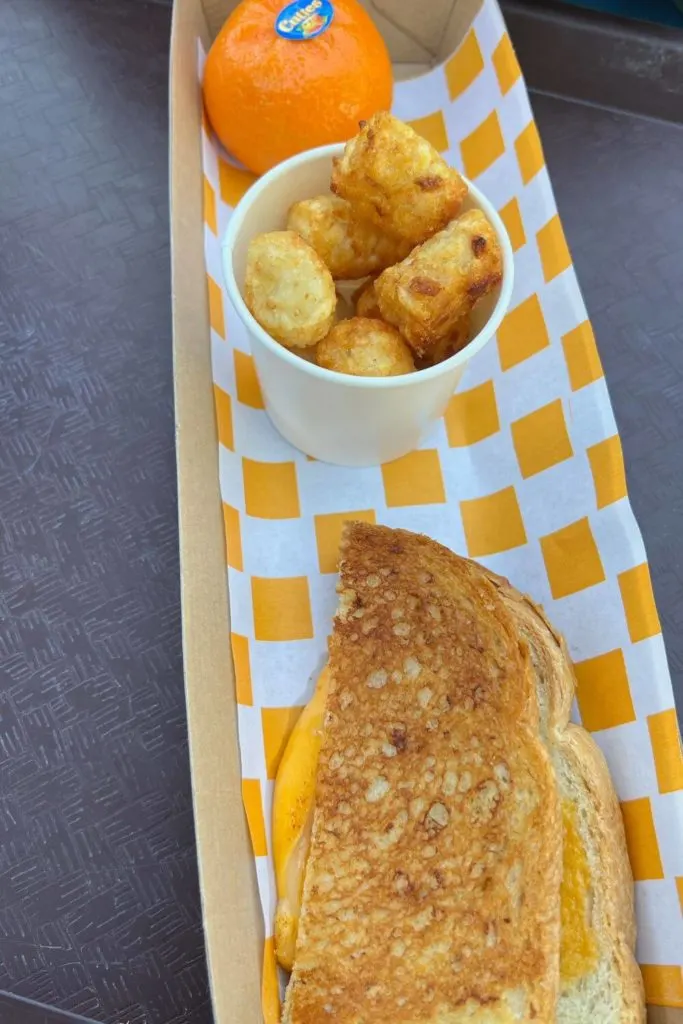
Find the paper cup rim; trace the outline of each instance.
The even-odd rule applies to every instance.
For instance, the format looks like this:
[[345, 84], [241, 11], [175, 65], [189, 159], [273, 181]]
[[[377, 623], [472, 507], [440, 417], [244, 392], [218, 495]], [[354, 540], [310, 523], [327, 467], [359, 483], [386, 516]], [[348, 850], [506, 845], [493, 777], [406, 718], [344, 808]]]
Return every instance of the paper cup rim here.
[[503, 259], [503, 272], [499, 297], [482, 330], [457, 353], [434, 366], [401, 375], [386, 377], [375, 377], [346, 374], [321, 367], [292, 352], [272, 337], [253, 316], [247, 306], [235, 279], [231, 255], [235, 240], [247, 213], [273, 181], [303, 164], [315, 159], [338, 156], [343, 152], [345, 143], [338, 143], [304, 151], [278, 164], [259, 178], [248, 190], [233, 210], [221, 244], [222, 269], [228, 295], [245, 326], [274, 355], [312, 379], [336, 383], [349, 388], [376, 389], [406, 388], [443, 376], [471, 359], [496, 333], [510, 305], [514, 280], [514, 260], [511, 242], [502, 220], [490, 201], [467, 177], [460, 175], [468, 188], [468, 192], [494, 228], [501, 248]]

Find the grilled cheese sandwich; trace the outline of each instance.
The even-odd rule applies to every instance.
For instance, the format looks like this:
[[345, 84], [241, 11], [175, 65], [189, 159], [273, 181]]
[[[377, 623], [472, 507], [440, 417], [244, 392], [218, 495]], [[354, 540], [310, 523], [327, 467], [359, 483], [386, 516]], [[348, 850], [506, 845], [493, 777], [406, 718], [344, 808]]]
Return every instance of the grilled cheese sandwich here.
[[635, 962], [632, 890], [619, 811], [604, 761], [585, 731], [567, 724], [574, 683], [564, 645], [538, 608], [497, 577], [420, 536], [354, 523], [345, 534], [340, 585], [341, 601], [331, 648], [331, 662], [290, 738], [276, 782], [274, 802], [274, 842], [279, 900], [275, 932], [278, 961], [292, 973], [284, 1014], [286, 1024], [312, 1024], [329, 1016], [345, 1024], [369, 1024], [392, 1017], [402, 1021], [556, 1021], [562, 1024], [640, 1024], [644, 1019], [642, 986]]
[[[291, 972], [293, 963], [315, 796], [315, 778], [322, 732], [322, 721], [329, 674], [326, 668], [317, 685], [315, 693], [299, 719], [289, 739], [276, 782], [273, 809], [274, 853], [278, 898], [275, 932], [276, 955], [280, 966]], [[596, 934], [592, 924], [590, 867], [578, 827], [578, 811], [572, 800], [566, 798], [562, 803], [563, 845], [563, 873], [560, 891], [561, 938], [560, 951], [560, 975], [563, 990], [595, 969], [599, 954]]]

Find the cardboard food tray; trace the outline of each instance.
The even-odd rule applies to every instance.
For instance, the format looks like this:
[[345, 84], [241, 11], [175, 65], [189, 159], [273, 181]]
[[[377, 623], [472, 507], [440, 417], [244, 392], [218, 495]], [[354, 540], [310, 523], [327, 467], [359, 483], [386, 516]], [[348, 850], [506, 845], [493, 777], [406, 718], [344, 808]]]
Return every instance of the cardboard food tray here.
[[[175, 0], [171, 56], [171, 171], [173, 314], [184, 659], [197, 843], [207, 953], [216, 1024], [261, 1020], [261, 973], [264, 932], [256, 882], [255, 863], [243, 809], [234, 672], [230, 645], [230, 623], [226, 583], [224, 526], [217, 468], [217, 430], [213, 397], [209, 307], [206, 283], [203, 222], [204, 180], [201, 151], [202, 119], [197, 70], [197, 43], [206, 49], [234, 3], [230, 0]], [[368, 5], [386, 39], [396, 63], [396, 78], [407, 78], [444, 59], [457, 50], [481, 8], [481, 0], [436, 0], [426, 9], [401, 0], [389, 0], [379, 13], [371, 1]], [[653, 1005], [649, 1010], [649, 1021], [683, 1024], [683, 1010]], [[672, 951], [672, 963], [680, 951]]]

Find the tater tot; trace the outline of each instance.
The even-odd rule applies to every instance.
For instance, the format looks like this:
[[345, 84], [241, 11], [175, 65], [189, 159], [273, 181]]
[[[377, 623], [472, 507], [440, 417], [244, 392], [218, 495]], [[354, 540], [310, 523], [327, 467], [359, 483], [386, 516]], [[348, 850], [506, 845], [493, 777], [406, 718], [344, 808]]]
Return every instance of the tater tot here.
[[433, 146], [408, 126], [386, 112], [379, 112], [362, 124], [360, 132], [347, 143], [342, 156], [334, 160], [331, 186], [334, 193], [350, 202], [356, 215], [371, 222], [384, 231], [403, 239], [412, 246], [423, 242], [445, 226], [459, 211], [467, 194], [467, 186], [457, 171], [449, 167]]
[[352, 297], [352, 301], [354, 305], [356, 316], [374, 319], [382, 319], [377, 300], [374, 288], [374, 279], [371, 279], [359, 287], [354, 293]]
[[359, 317], [337, 323], [317, 348], [317, 361], [319, 366], [341, 373], [361, 376], [384, 377], [407, 374], [415, 370], [412, 353], [397, 330], [382, 321]]
[[330, 271], [335, 280], [354, 280], [382, 270], [405, 258], [410, 250], [410, 245], [377, 229], [372, 223], [358, 218], [345, 200], [332, 195], [322, 195], [311, 199], [306, 199], [292, 205], [288, 213], [287, 228], [298, 233], [318, 254]]
[[[425, 370], [429, 367], [434, 367], [437, 363], [450, 358], [464, 347], [470, 339], [471, 329], [470, 316], [467, 312], [458, 322], [450, 335], [438, 342], [430, 352], [427, 358], [420, 359], [418, 363], [418, 370]], [[382, 314], [379, 307], [375, 290], [375, 281], [371, 280], [357, 288], [351, 297], [355, 307], [355, 316], [369, 316], [373, 319], [382, 319]]]
[[[456, 324], [451, 334], [442, 340], [430, 351], [429, 356], [419, 362], [418, 368], [423, 369], [443, 361], [462, 349], [470, 339], [471, 327], [470, 315], [466, 314]], [[375, 280], [371, 279], [360, 286], [352, 296], [352, 300], [355, 306], [356, 316], [377, 319], [382, 319], [375, 290]]]
[[473, 309], [478, 300], [498, 285], [502, 277], [502, 255], [495, 232], [481, 210], [471, 210], [464, 214], [411, 253], [403, 262], [384, 271], [375, 282], [375, 290], [383, 319], [397, 328], [418, 356], [427, 357], [454, 332], [456, 324]]
[[421, 361], [419, 368], [426, 368], [441, 362], [463, 349], [470, 339], [471, 333], [471, 319], [469, 313], [457, 322], [453, 331], [449, 336], [436, 344], [430, 352], [427, 358]]
[[274, 338], [287, 347], [305, 348], [314, 345], [327, 334], [334, 320], [337, 298], [331, 274], [313, 248], [293, 231], [275, 231], [256, 236], [248, 246], [244, 291], [244, 300], [251, 313], [262, 327]]

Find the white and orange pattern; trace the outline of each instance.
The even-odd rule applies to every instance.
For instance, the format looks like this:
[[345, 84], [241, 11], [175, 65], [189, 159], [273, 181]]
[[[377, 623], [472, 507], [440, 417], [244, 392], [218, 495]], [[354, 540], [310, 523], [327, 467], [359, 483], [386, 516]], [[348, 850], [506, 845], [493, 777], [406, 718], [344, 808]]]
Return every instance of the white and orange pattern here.
[[[460, 48], [442, 67], [396, 87], [395, 114], [411, 123], [493, 200], [506, 224], [515, 250], [516, 272], [512, 306], [495, 339], [471, 363], [446, 415], [421, 449], [393, 463], [371, 469], [345, 469], [319, 463], [291, 448], [274, 430], [265, 413], [244, 327], [230, 307], [222, 284], [220, 244], [231, 210], [254, 178], [228, 162], [205, 127], [203, 131], [206, 254], [214, 380], [245, 807], [252, 837], [267, 936], [271, 934], [275, 896], [270, 847], [270, 813], [274, 774], [282, 748], [324, 658], [335, 605], [336, 552], [343, 520], [354, 517], [424, 532], [458, 552], [480, 560], [540, 602], [568, 641], [578, 674], [577, 715], [606, 753], [620, 798], [635, 879], [639, 934], [637, 951], [650, 1003], [683, 1007], [683, 760], [667, 664], [643, 543], [627, 497], [622, 451], [594, 337], [576, 280], [520, 69], [495, 0], [486, 0]], [[264, 1009], [267, 1023], [277, 1019], [277, 978], [269, 939], [264, 958]]]

